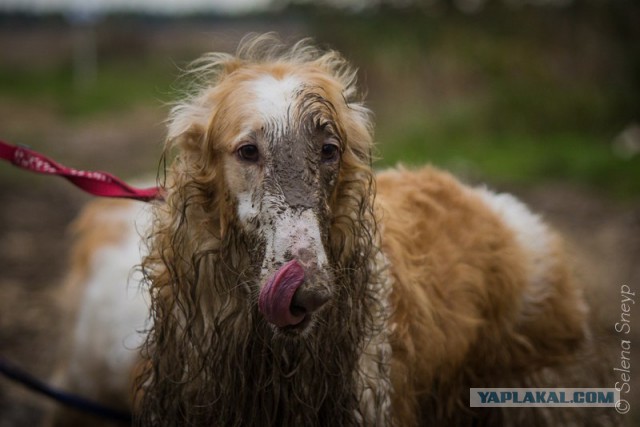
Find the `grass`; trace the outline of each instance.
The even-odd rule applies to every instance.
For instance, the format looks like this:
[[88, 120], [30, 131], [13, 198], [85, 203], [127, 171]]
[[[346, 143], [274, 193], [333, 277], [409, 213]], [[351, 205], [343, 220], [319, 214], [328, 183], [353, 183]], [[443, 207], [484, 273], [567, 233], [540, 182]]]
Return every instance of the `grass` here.
[[473, 180], [484, 179], [497, 183], [505, 183], [521, 185], [558, 181], [566, 181], [593, 188], [614, 198], [625, 199], [636, 197], [640, 194], [640, 158], [622, 159], [614, 154], [608, 139], [590, 134], [553, 132], [540, 135], [518, 131], [494, 132], [475, 132], [438, 125], [422, 120], [413, 123], [393, 124], [379, 128], [378, 135], [380, 157], [379, 168], [400, 163], [407, 165], [418, 165], [428, 162], [442, 167]]
[[[639, 80], [633, 76], [633, 52], [622, 53], [624, 48], [615, 31], [608, 32], [606, 25], [596, 25], [580, 13], [555, 12], [541, 8], [524, 8], [519, 11], [496, 8], [474, 16], [451, 13], [425, 15], [413, 10], [384, 10], [365, 19], [348, 16], [317, 16], [315, 27], [329, 43], [357, 58], [374, 99], [373, 108], [377, 115], [377, 138], [381, 160], [377, 166], [384, 167], [400, 162], [414, 166], [430, 162], [474, 179], [525, 185], [563, 180], [595, 189], [614, 198], [627, 199], [640, 197], [640, 156], [625, 160], [614, 155], [611, 143], [626, 126], [637, 121], [637, 102], [629, 102], [628, 94], [636, 91]], [[603, 84], [612, 75], [618, 76], [611, 84]], [[593, 40], [592, 45], [581, 40]]]
[[157, 104], [170, 98], [169, 92], [176, 74], [175, 67], [168, 63], [164, 64], [159, 61], [149, 61], [143, 62], [127, 60], [111, 60], [99, 63], [94, 83], [85, 87], [79, 87], [75, 80], [72, 67], [68, 64], [38, 69], [0, 68], [0, 96], [6, 99], [19, 99], [23, 102], [48, 103], [55, 106], [58, 111], [68, 118], [81, 118], [86, 116], [130, 107], [136, 104]]
[[[552, 115], [546, 120], [539, 117], [527, 121], [527, 112], [535, 116], [536, 102], [516, 107], [509, 113], [499, 92], [445, 102], [427, 112], [411, 103], [396, 105], [394, 113], [380, 122], [377, 131], [378, 147], [381, 159], [377, 166], [384, 167], [396, 164], [419, 165], [428, 162], [442, 167], [472, 180], [488, 180], [495, 183], [526, 185], [564, 181], [592, 188], [617, 199], [631, 199], [640, 196], [640, 155], [627, 160], [616, 155], [611, 143], [616, 135], [588, 124], [580, 127], [580, 122], [572, 122], [560, 127], [557, 116]], [[565, 97], [564, 103], [567, 109], [588, 109], [587, 118], [595, 114], [590, 110], [601, 108], [597, 96], [588, 100], [586, 96], [570, 99], [572, 95], [562, 92], [557, 97]], [[530, 93], [533, 98], [532, 88], [527, 88], [509, 96], [524, 97], [523, 93]], [[546, 129], [539, 129], [547, 122]], [[559, 115], [568, 113], [560, 110]]]
[[[611, 141], [627, 125], [637, 119], [636, 104], [627, 100], [636, 84], [620, 58], [627, 58], [613, 53], [620, 47], [606, 34], [593, 34], [591, 28], [556, 14], [550, 22], [547, 15], [524, 14], [493, 17], [437, 17], [408, 12], [385, 12], [363, 16], [319, 14], [308, 23], [320, 42], [337, 48], [360, 66], [377, 119], [377, 139], [382, 160], [377, 164], [382, 167], [397, 163], [414, 164], [432, 163], [473, 178], [523, 185], [556, 180], [564, 180], [597, 189], [614, 197], [625, 199], [640, 196], [640, 158], [622, 159], [612, 154]], [[154, 107], [171, 100], [177, 69], [166, 55], [162, 60], [147, 53], [138, 56], [130, 51], [122, 57], [115, 48], [107, 55], [99, 56], [97, 77], [94, 85], [81, 90], [74, 83], [72, 65], [64, 63], [39, 69], [0, 67], [0, 99], [53, 105], [65, 120], [77, 121], [114, 110], [124, 111], [140, 104]], [[576, 40], [596, 36], [601, 47], [587, 48]], [[602, 84], [611, 74], [619, 77], [615, 84]]]
[[[598, 189], [615, 197], [624, 199], [640, 195], [640, 158], [625, 160], [614, 156], [609, 143], [613, 135], [599, 135], [589, 132], [554, 130], [540, 134], [521, 126], [504, 129], [494, 129], [491, 105], [477, 99], [464, 99], [428, 114], [410, 113], [415, 110], [404, 105], [378, 123], [377, 135], [381, 160], [377, 164], [381, 167], [393, 165], [399, 162], [409, 165], [417, 165], [429, 162], [469, 177], [522, 185], [551, 180], [565, 180]], [[85, 91], [75, 90], [70, 68], [34, 71], [0, 71], [0, 95], [5, 98], [19, 98], [23, 102], [48, 102], [57, 106], [63, 116], [73, 120], [118, 109], [126, 109], [138, 104], [156, 105], [170, 99], [170, 89], [173, 83], [172, 72], [157, 63], [138, 64], [111, 62], [101, 66], [95, 85]], [[514, 119], [515, 124], [522, 123], [522, 119]], [[522, 96], [524, 90], [511, 97]]]

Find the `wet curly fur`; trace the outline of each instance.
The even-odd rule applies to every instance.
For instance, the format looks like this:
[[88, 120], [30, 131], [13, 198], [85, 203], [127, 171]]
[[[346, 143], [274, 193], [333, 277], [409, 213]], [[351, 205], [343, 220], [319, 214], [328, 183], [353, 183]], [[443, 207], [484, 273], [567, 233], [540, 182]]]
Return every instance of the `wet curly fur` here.
[[[352, 123], [342, 123], [352, 142], [343, 155], [339, 188], [331, 200], [333, 214], [329, 242], [329, 255], [336, 279], [337, 294], [322, 321], [312, 332], [295, 340], [277, 334], [262, 318], [257, 309], [256, 246], [260, 244], [240, 228], [217, 163], [214, 132], [216, 115], [224, 106], [212, 104], [213, 98], [225, 96], [212, 91], [229, 84], [230, 76], [245, 71], [257, 74], [275, 60], [288, 67], [306, 67], [310, 73], [320, 72], [342, 89], [347, 102], [353, 103], [352, 72], [335, 52], [322, 53], [302, 42], [288, 52], [268, 39], [259, 38], [245, 43], [238, 56], [212, 55], [197, 64], [194, 73], [205, 76], [204, 87], [188, 103], [177, 106], [172, 115], [167, 151], [177, 150], [178, 154], [170, 169], [166, 203], [157, 208], [150, 254], [142, 264], [152, 293], [153, 325], [142, 353], [149, 364], [137, 384], [142, 393], [138, 422], [143, 424], [220, 425], [327, 425], [339, 419], [342, 425], [357, 425], [359, 395], [357, 391], [358, 359], [369, 339], [382, 328], [384, 309], [377, 297], [378, 266], [373, 262], [380, 248], [375, 239], [376, 222], [373, 212], [373, 180], [368, 112], [356, 104], [351, 104]], [[201, 114], [215, 118], [208, 124]]]
[[[172, 110], [165, 155], [170, 161], [165, 188], [166, 202], [157, 204], [142, 270], [151, 294], [151, 326], [142, 349], [135, 396], [136, 423], [142, 425], [383, 425], [555, 425], [570, 422], [602, 425], [608, 414], [554, 410], [479, 410], [468, 406], [469, 387], [532, 386], [584, 386], [583, 374], [597, 369], [586, 324], [587, 310], [579, 289], [572, 283], [561, 242], [543, 225], [545, 247], [535, 254], [518, 236], [520, 230], [478, 192], [433, 167], [411, 172], [402, 168], [375, 176], [372, 170], [372, 127], [369, 112], [361, 103], [355, 84], [355, 72], [335, 51], [321, 51], [305, 40], [287, 49], [271, 36], [245, 39], [236, 55], [212, 54], [195, 63], [190, 73], [196, 83], [190, 96]], [[229, 162], [226, 145], [255, 112], [245, 104], [244, 84], [266, 75], [279, 79], [292, 74], [306, 83], [288, 114], [302, 122], [307, 109], [333, 117], [334, 130], [342, 142], [337, 179], [319, 217], [323, 243], [334, 282], [332, 298], [303, 333], [292, 335], [270, 325], [258, 310], [260, 267], [266, 246], [259, 231], [265, 224], [245, 224], [239, 216], [233, 178], [237, 164]]]

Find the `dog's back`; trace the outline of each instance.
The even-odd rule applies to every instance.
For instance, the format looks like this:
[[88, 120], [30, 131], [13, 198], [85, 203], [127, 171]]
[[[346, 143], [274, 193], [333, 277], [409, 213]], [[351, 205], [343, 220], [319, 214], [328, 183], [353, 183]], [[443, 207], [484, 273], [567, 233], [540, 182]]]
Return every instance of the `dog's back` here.
[[554, 408], [469, 408], [469, 387], [606, 387], [601, 361], [595, 360], [587, 320], [588, 309], [580, 288], [573, 280], [561, 239], [520, 201], [508, 194], [498, 194], [486, 189], [466, 186], [447, 173], [428, 167], [415, 171], [400, 169], [383, 172], [377, 176], [377, 202], [381, 225], [383, 250], [389, 259], [392, 282], [392, 358], [393, 408], [403, 425], [504, 425], [615, 425], [611, 408], [572, 409]]
[[[60, 389], [94, 401], [114, 409], [129, 410], [131, 398], [131, 378], [133, 369], [138, 357], [138, 348], [144, 339], [143, 332], [148, 315], [148, 299], [139, 287], [141, 277], [134, 267], [140, 263], [143, 251], [141, 236], [150, 220], [147, 207], [138, 202], [123, 200], [98, 200], [88, 204], [72, 226], [74, 241], [70, 262], [70, 270], [63, 288], [63, 304], [70, 314], [71, 321], [65, 328], [60, 362], [51, 381]], [[51, 419], [52, 425], [97, 425], [100, 419], [75, 410], [58, 407]]]

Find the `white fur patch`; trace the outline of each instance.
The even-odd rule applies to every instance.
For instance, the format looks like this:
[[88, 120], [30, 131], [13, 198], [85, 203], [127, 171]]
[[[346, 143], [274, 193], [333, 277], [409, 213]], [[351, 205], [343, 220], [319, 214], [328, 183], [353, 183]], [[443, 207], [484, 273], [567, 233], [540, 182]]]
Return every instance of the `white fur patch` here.
[[132, 268], [142, 260], [140, 232], [145, 231], [150, 223], [150, 213], [148, 207], [141, 204], [132, 202], [130, 207], [116, 211], [105, 213], [105, 221], [126, 224], [126, 231], [119, 242], [101, 247], [92, 255], [89, 272], [74, 335], [74, 345], [71, 351], [69, 379], [76, 389], [81, 391], [89, 396], [106, 391], [121, 393], [129, 387], [131, 371], [138, 357], [138, 349], [144, 339], [143, 331], [149, 314], [149, 304], [139, 286], [141, 274]]
[[[326, 267], [328, 261], [321, 237], [318, 220], [311, 209], [307, 209], [298, 214], [287, 208], [282, 214], [277, 216], [273, 226], [264, 226], [262, 227], [266, 242], [265, 262], [263, 265], [263, 276], [269, 273], [268, 268], [278, 263], [283, 263], [287, 261], [285, 255], [288, 251], [295, 256], [302, 249], [307, 250], [315, 254], [318, 267], [321, 268]], [[266, 220], [263, 220], [262, 224], [266, 224]]]
[[238, 217], [241, 222], [246, 225], [251, 219], [257, 217], [258, 211], [253, 204], [252, 197], [251, 193], [247, 192], [242, 192], [237, 197], [238, 201], [237, 206], [237, 211]]
[[274, 120], [285, 125], [288, 121], [289, 111], [295, 100], [295, 95], [300, 87], [301, 83], [299, 79], [291, 76], [281, 79], [277, 79], [271, 75], [265, 75], [252, 83], [252, 91], [255, 95], [255, 107], [258, 113], [264, 118]]
[[507, 227], [513, 232], [517, 242], [527, 258], [527, 269], [529, 289], [524, 298], [535, 298], [539, 302], [545, 298], [551, 290], [545, 278], [554, 261], [553, 256], [553, 243], [551, 233], [540, 217], [529, 210], [527, 206], [510, 194], [498, 194], [485, 188], [476, 188], [475, 192], [504, 222]]

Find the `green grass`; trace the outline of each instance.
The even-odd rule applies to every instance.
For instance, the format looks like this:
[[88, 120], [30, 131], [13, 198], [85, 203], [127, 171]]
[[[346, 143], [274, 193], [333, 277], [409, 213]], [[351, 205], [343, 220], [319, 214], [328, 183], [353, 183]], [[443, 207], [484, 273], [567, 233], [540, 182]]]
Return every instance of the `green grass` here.
[[[524, 125], [527, 108], [536, 110], [537, 106], [528, 104], [517, 107], [505, 119], [513, 123], [509, 126], [495, 124], [497, 114], [506, 114], [508, 101], [501, 97], [500, 91], [496, 97], [472, 97], [444, 104], [428, 115], [422, 110], [406, 105], [399, 105], [392, 114], [387, 113], [382, 121], [378, 120], [377, 138], [381, 160], [377, 164], [381, 167], [393, 165], [399, 162], [409, 165], [417, 165], [429, 162], [472, 178], [523, 185], [550, 180], [564, 180], [595, 188], [615, 197], [624, 199], [640, 195], [640, 159], [623, 160], [614, 156], [610, 146], [611, 135], [575, 130], [580, 126], [568, 126], [569, 131], [555, 128], [545, 132], [538, 132]], [[33, 103], [48, 102], [56, 106], [65, 117], [76, 120], [117, 109], [126, 109], [138, 104], [156, 105], [171, 99], [170, 89], [174, 83], [175, 67], [154, 63], [141, 64], [113, 61], [101, 65], [95, 85], [84, 91], [75, 90], [70, 68], [35, 71], [0, 70], [0, 95], [6, 98], [14, 98]], [[530, 89], [516, 91], [504, 91], [522, 100]], [[590, 103], [585, 100], [565, 107]], [[561, 113], [564, 108], [554, 105]]]
[[67, 64], [56, 67], [38, 69], [0, 68], [0, 95], [5, 99], [18, 99], [22, 102], [47, 103], [54, 106], [59, 112], [68, 117], [78, 117], [127, 108], [139, 103], [159, 103], [170, 99], [169, 91], [176, 75], [175, 66], [158, 62], [140, 61], [111, 60], [98, 64], [98, 69], [94, 83], [82, 88], [74, 81], [73, 68]]
[[[638, 80], [633, 75], [633, 52], [621, 53], [624, 48], [615, 32], [607, 32], [607, 26], [594, 27], [588, 17], [539, 9], [508, 10], [497, 7], [474, 16], [446, 12], [429, 15], [413, 10], [384, 10], [362, 19], [358, 17], [317, 15], [315, 26], [325, 39], [356, 60], [373, 97], [372, 106], [377, 115], [380, 168], [401, 162], [412, 166], [430, 162], [473, 179], [522, 185], [567, 181], [595, 189], [614, 198], [628, 199], [640, 196], [640, 156], [629, 160], [615, 157], [610, 143], [626, 126], [637, 121], [637, 101], [629, 102], [628, 93], [637, 93]], [[597, 39], [597, 46], [576, 41]]]
[[[631, 55], [622, 54], [612, 34], [596, 34], [587, 21], [581, 25], [566, 14], [535, 13], [531, 10], [470, 17], [459, 15], [427, 15], [408, 9], [360, 15], [318, 13], [310, 21], [310, 31], [320, 42], [339, 49], [361, 69], [363, 84], [370, 93], [371, 105], [377, 116], [377, 138], [382, 159], [378, 165], [433, 163], [473, 178], [523, 185], [541, 182], [563, 180], [598, 189], [614, 197], [631, 198], [640, 196], [640, 157], [626, 160], [613, 156], [611, 140], [630, 123], [637, 122], [637, 100], [628, 101], [638, 86], [628, 65]], [[98, 57], [98, 74], [94, 85], [83, 90], [75, 87], [70, 63], [41, 69], [0, 68], [0, 97], [4, 100], [53, 105], [61, 114], [61, 119], [77, 120], [115, 110], [124, 111], [138, 104], [154, 106], [173, 99], [177, 68], [166, 56], [162, 60], [147, 53], [121, 53], [123, 45]], [[575, 41], [595, 37], [601, 45], [588, 46]], [[184, 52], [172, 52], [180, 57], [188, 57], [189, 47], [185, 45]]]
[[470, 179], [486, 179], [493, 182], [523, 185], [546, 182], [566, 181], [596, 189], [615, 198], [626, 199], [640, 195], [640, 157], [627, 160], [615, 156], [607, 139], [585, 133], [549, 133], [542, 135], [513, 131], [498, 133], [466, 131], [462, 129], [451, 129], [420, 121], [412, 124], [405, 123], [400, 126], [383, 127], [378, 133], [380, 159], [378, 166], [383, 167], [402, 163], [406, 165], [420, 165], [428, 162], [445, 168]]

